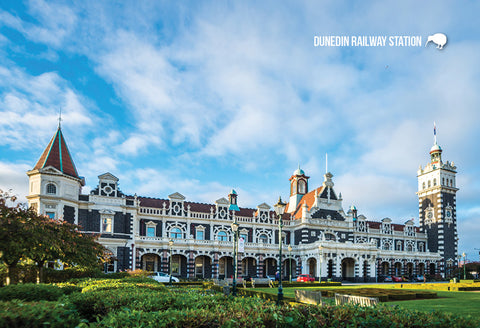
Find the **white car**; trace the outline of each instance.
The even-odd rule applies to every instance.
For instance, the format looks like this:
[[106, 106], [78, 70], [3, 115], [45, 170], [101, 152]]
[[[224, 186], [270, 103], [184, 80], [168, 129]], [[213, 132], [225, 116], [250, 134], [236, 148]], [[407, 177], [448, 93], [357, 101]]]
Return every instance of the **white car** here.
[[[170, 277], [168, 274], [161, 272], [155, 272], [150, 276], [149, 277], [157, 281], [158, 282], [166, 283], [170, 282]], [[172, 276], [171, 278], [172, 282], [179, 282], [179, 279], [176, 277]]]

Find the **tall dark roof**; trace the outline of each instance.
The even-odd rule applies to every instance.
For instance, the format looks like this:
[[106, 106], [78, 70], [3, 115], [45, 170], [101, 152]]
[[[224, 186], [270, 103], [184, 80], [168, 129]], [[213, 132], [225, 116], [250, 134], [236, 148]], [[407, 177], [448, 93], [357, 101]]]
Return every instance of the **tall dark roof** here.
[[51, 166], [55, 168], [65, 174], [77, 178], [79, 178], [75, 165], [72, 159], [60, 127], [59, 127], [41, 156], [34, 168], [35, 169], [41, 169], [46, 167]]

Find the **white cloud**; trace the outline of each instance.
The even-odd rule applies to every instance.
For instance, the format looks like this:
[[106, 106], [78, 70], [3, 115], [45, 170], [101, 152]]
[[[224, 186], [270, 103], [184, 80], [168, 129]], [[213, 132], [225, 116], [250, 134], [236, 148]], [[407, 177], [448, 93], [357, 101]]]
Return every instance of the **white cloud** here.
[[12, 163], [3, 161], [0, 161], [0, 189], [4, 191], [12, 190], [13, 194], [18, 196], [21, 202], [27, 202], [25, 197], [28, 193], [28, 178], [26, 174], [27, 171], [33, 169], [29, 165], [25, 164]]

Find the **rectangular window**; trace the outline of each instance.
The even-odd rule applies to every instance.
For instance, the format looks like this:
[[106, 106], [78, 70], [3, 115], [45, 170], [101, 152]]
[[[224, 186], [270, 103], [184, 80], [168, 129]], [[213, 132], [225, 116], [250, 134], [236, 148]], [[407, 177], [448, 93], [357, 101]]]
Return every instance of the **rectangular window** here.
[[102, 232], [111, 233], [113, 232], [112, 222], [112, 218], [105, 218], [103, 219], [102, 220]]
[[204, 240], [204, 231], [200, 230], [197, 230], [196, 233], [196, 239], [199, 240]]
[[240, 237], [241, 238], [245, 239], [244, 240], [245, 243], [246, 241], [247, 243], [248, 239], [247, 235], [243, 234], [241, 234]]
[[55, 219], [55, 212], [46, 212], [46, 216], [47, 216], [51, 219]]
[[155, 227], [147, 227], [147, 236], [150, 237], [155, 237]]

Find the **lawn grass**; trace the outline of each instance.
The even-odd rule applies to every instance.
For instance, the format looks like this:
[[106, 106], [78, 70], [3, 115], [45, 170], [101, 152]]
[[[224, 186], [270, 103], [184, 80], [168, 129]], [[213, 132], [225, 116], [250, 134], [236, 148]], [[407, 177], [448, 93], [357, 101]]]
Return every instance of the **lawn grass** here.
[[469, 315], [474, 318], [480, 320], [480, 292], [459, 292], [437, 291], [438, 298], [434, 299], [399, 301], [389, 302], [385, 304], [398, 305], [403, 308], [408, 309], [412, 309], [427, 312], [435, 310], [452, 313], [463, 316], [467, 316]]
[[[480, 292], [470, 292], [436, 291], [439, 298], [431, 299], [396, 301], [391, 301], [384, 304], [397, 305], [406, 309], [428, 312], [435, 310], [457, 314], [463, 316], [470, 316], [480, 321]], [[288, 297], [295, 297], [294, 290], [299, 289], [315, 290], [324, 289], [339, 289], [343, 287], [324, 287], [320, 288], [311, 286], [313, 287], [307, 287], [283, 288], [284, 295]], [[395, 284], [386, 284], [384, 285], [365, 285], [343, 286], [344, 289], [361, 288], [394, 288]], [[254, 290], [260, 291], [273, 294], [277, 294], [277, 288], [255, 288]]]

